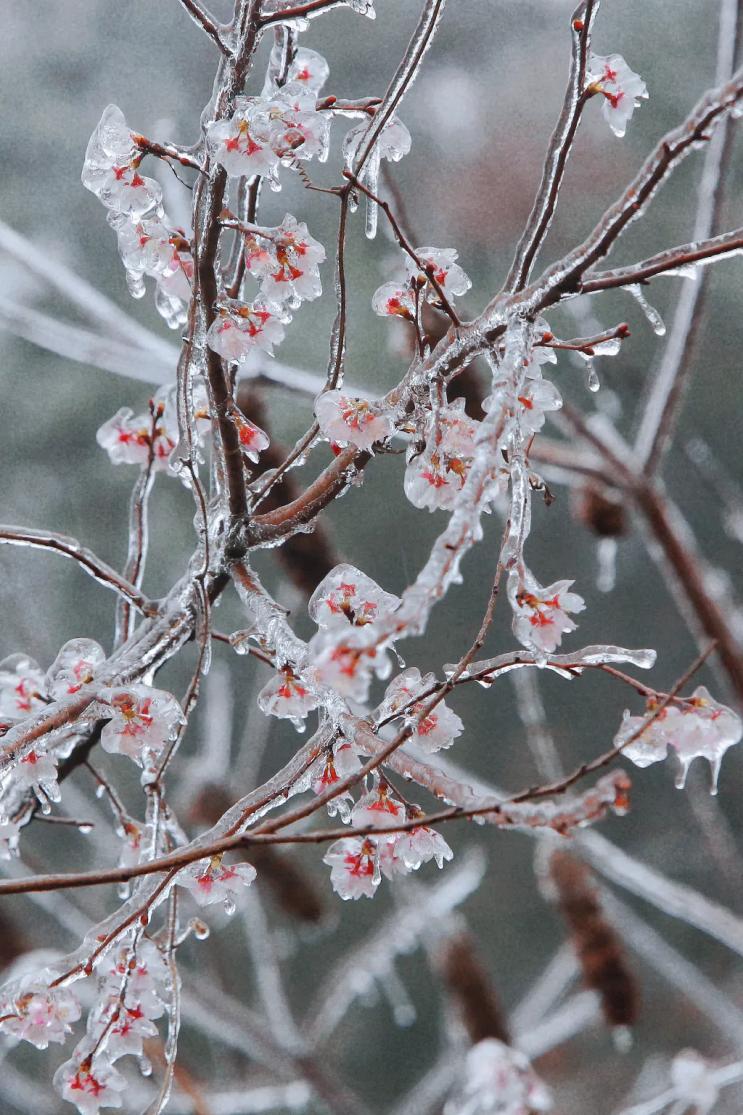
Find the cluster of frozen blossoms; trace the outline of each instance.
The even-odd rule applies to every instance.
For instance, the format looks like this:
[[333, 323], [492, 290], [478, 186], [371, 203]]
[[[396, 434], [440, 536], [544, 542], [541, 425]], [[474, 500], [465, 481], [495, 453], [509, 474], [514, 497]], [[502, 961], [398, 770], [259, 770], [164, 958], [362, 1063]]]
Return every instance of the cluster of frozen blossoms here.
[[526, 1055], [494, 1038], [487, 1038], [473, 1045], [467, 1052], [456, 1093], [446, 1102], [443, 1115], [533, 1115], [552, 1109], [552, 1102], [550, 1092], [534, 1071]]
[[689, 767], [695, 758], [704, 758], [710, 763], [712, 778], [711, 784], [712, 792], [716, 793], [720, 768], [725, 752], [743, 738], [743, 722], [733, 710], [715, 700], [704, 686], [699, 686], [690, 697], [669, 703], [658, 711], [659, 701], [655, 698], [649, 701], [647, 716], [632, 715], [627, 709], [614, 742], [624, 755], [639, 767], [645, 767], [665, 759], [669, 751], [676, 756], [679, 766], [676, 785], [683, 789]]

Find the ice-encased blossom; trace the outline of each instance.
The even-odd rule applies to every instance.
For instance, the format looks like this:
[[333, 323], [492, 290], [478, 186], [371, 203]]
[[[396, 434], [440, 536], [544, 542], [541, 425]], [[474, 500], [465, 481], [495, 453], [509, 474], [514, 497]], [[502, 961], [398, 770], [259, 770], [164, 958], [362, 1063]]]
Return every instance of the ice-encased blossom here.
[[153, 437], [153, 418], [151, 414], [135, 415], [131, 408], [123, 407], [98, 429], [95, 438], [100, 447], [106, 450], [113, 464], [134, 464], [142, 466], [147, 464], [152, 452], [152, 466], [155, 471], [167, 471], [170, 456], [177, 442], [177, 426], [174, 421], [174, 415], [166, 408], [155, 424]]
[[266, 110], [266, 100], [254, 97], [238, 97], [235, 101], [235, 113], [227, 119], [208, 123], [206, 131], [207, 143], [213, 156], [224, 168], [230, 177], [237, 177], [258, 175], [275, 179], [279, 159], [271, 145], [271, 125]]
[[348, 837], [337, 841], [331, 845], [322, 860], [332, 869], [330, 879], [333, 890], [344, 900], [354, 900], [362, 897], [372, 897], [379, 883], [379, 874], [376, 869], [377, 847], [375, 841], [369, 838]]
[[696, 1050], [686, 1049], [678, 1053], [672, 1061], [670, 1073], [672, 1084], [675, 1090], [677, 1099], [694, 1111], [696, 1115], [705, 1115], [713, 1109], [720, 1095], [720, 1089], [713, 1076], [713, 1067]]
[[385, 591], [373, 580], [357, 568], [347, 563], [342, 563], [329, 572], [312, 594], [308, 604], [308, 612], [318, 626], [325, 629], [342, 629], [348, 626], [364, 627], [395, 611], [401, 602], [398, 597]]
[[101, 1108], [120, 1108], [122, 1104], [122, 1093], [127, 1087], [125, 1079], [114, 1066], [105, 1052], [95, 1057], [91, 1062], [89, 1057], [80, 1062], [72, 1060], [65, 1063], [55, 1072], [54, 1082], [55, 1086], [65, 1100], [76, 1106], [81, 1115], [97, 1115]]
[[144, 767], [152, 758], [160, 754], [165, 745], [173, 739], [179, 727], [184, 721], [182, 709], [175, 697], [165, 691], [157, 690], [141, 684], [134, 684], [129, 687], [104, 691], [101, 696], [111, 710], [111, 718], [104, 726], [101, 736], [101, 745], [108, 753], [125, 755]]
[[376, 290], [372, 298], [372, 307], [375, 313], [381, 316], [398, 316], [410, 321], [415, 321], [416, 311], [414, 292], [410, 284], [392, 281], [383, 284]]
[[16, 653], [0, 661], [0, 720], [13, 722], [22, 719], [45, 706], [46, 686], [44, 675], [37, 662], [24, 654]]
[[369, 452], [375, 443], [383, 441], [390, 437], [394, 431], [394, 424], [388, 415], [375, 412], [372, 405], [366, 400], [349, 396], [338, 390], [330, 390], [319, 395], [315, 401], [315, 412], [321, 432], [330, 442], [344, 447], [350, 444]]
[[[121, 1007], [118, 1017], [109, 1030], [106, 1045], [107, 1053], [112, 1062], [125, 1055], [140, 1056], [143, 1052], [143, 1044], [145, 1040], [158, 1035], [158, 1030], [151, 1015], [142, 1003], [132, 1002], [128, 998]], [[159, 1017], [164, 1011], [164, 1006], [160, 1004], [156, 1016]]]
[[46, 675], [45, 684], [51, 698], [57, 700], [80, 691], [81, 687], [94, 679], [96, 672], [105, 661], [106, 657], [104, 650], [96, 641], [84, 638], [71, 639], [63, 645]]
[[164, 993], [163, 986], [169, 978], [169, 970], [163, 954], [154, 942], [147, 938], [142, 938], [136, 942], [133, 957], [131, 943], [125, 943], [109, 957], [104, 962], [106, 966], [104, 970], [106, 985], [110, 994], [118, 994], [124, 977], [126, 977], [126, 1002], [140, 1005], [149, 1018], [157, 1018], [162, 1014]]
[[221, 307], [217, 316], [209, 328], [206, 337], [208, 346], [229, 362], [244, 363], [256, 347], [272, 356], [274, 346], [283, 340], [285, 333], [284, 325], [289, 319], [288, 315], [277, 307], [257, 302], [251, 304], [232, 303]]
[[[361, 176], [362, 181], [367, 177], [370, 164], [376, 160], [377, 166], [381, 158], [396, 162], [408, 154], [411, 148], [411, 136], [407, 128], [398, 117], [392, 116], [383, 128], [375, 143], [374, 150], [367, 162]], [[343, 152], [345, 164], [351, 169], [357, 154], [361, 154], [367, 145], [363, 141], [370, 127], [369, 122], [365, 120], [350, 130], [344, 139]]]
[[439, 868], [443, 868], [443, 862], [453, 860], [453, 852], [444, 837], [437, 831], [427, 826], [422, 825], [406, 833], [402, 833], [395, 837], [393, 846], [395, 855], [410, 870], [416, 870], [423, 864], [434, 860]]
[[309, 642], [312, 674], [317, 684], [334, 688], [342, 696], [363, 704], [367, 699], [373, 675], [382, 678], [389, 676], [391, 665], [387, 650], [381, 644], [371, 624], [369, 627], [326, 630], [321, 630]]
[[569, 591], [573, 580], [562, 580], [545, 587], [539, 585], [533, 576], [527, 571], [522, 584], [518, 588], [518, 576], [514, 573], [512, 577], [517, 586], [515, 591], [509, 594], [514, 613], [513, 624], [514, 635], [523, 645], [540, 653], [553, 653], [561, 643], [562, 636], [575, 630], [577, 626], [567, 613], [578, 613], [584, 610], [585, 604], [582, 597]]
[[140, 153], [134, 143], [131, 132], [120, 109], [114, 105], [109, 105], [105, 110], [88, 143], [82, 173], [82, 184], [95, 194], [106, 207], [116, 212], [129, 214], [135, 220], [154, 210], [159, 210], [162, 198], [162, 189], [155, 180], [143, 176], [139, 173]]
[[251, 235], [245, 237], [245, 258], [248, 271], [261, 282], [260, 293], [268, 306], [280, 306], [286, 302], [294, 306], [303, 301], [313, 300], [321, 294], [322, 288], [318, 266], [327, 258], [324, 247], [309, 235], [306, 224], [299, 222], [292, 215], [286, 214], [280, 226], [266, 231], [270, 236]]
[[590, 55], [589, 64], [589, 90], [599, 93], [603, 96], [603, 114], [611, 129], [617, 137], [624, 137], [627, 124], [641, 100], [649, 97], [646, 85], [639, 75], [632, 71], [622, 56], [617, 53], [607, 56]]
[[410, 739], [428, 753], [448, 748], [464, 729], [462, 719], [441, 700], [429, 713], [418, 720], [427, 701], [416, 701], [416, 697], [435, 688], [436, 682], [432, 672], [422, 676], [418, 668], [410, 668], [397, 675], [389, 685], [385, 694], [382, 707], [382, 715], [396, 714], [404, 710], [404, 717], [415, 725]]
[[32, 789], [43, 804], [45, 800], [56, 801], [60, 800], [60, 792], [57, 780], [57, 758], [49, 752], [31, 750], [18, 762], [14, 769], [15, 783], [17, 787]]
[[347, 741], [341, 739], [335, 745], [332, 752], [326, 754], [324, 758], [317, 763], [317, 775], [311, 785], [316, 794], [320, 794], [327, 790], [337, 783], [356, 773], [362, 767], [362, 761], [355, 747]]
[[[433, 276], [447, 297], [460, 296], [467, 292], [472, 286], [471, 281], [461, 266], [457, 263], [458, 253], [455, 249], [442, 249], [431, 247], [416, 248], [416, 254], [426, 268], [430, 265], [433, 269]], [[413, 280], [421, 273], [413, 259], [406, 257], [407, 276]], [[428, 285], [426, 291], [426, 297], [429, 302], [438, 302], [436, 289]]]
[[40, 1049], [46, 1049], [50, 1043], [63, 1043], [72, 1029], [72, 1024], [81, 1017], [81, 1008], [77, 997], [68, 987], [49, 987], [54, 977], [53, 973], [46, 969], [41, 972], [30, 972], [13, 985], [5, 988], [0, 996], [0, 1016], [4, 1017], [0, 1025], [0, 1030], [18, 1039], [27, 1041]]
[[319, 703], [319, 699], [302, 680], [297, 677], [291, 667], [283, 666], [263, 687], [258, 695], [258, 705], [265, 714], [294, 721], [302, 721]]
[[[638, 737], [622, 749], [622, 754], [641, 768], [666, 758], [669, 746], [675, 751], [680, 765], [677, 786], [683, 787], [688, 769], [692, 761], [698, 757], [707, 759], [712, 769], [712, 790], [716, 792], [719, 769], [725, 752], [743, 738], [743, 724], [740, 718], [732, 709], [715, 701], [703, 685], [695, 690], [690, 699], [666, 706]], [[643, 726], [647, 717], [635, 716], [625, 711], [622, 723], [614, 741], [615, 746], [621, 746]], [[648, 711], [652, 714], [653, 708], [651, 704]]]
[[209, 860], [197, 861], [180, 872], [177, 878], [178, 884], [188, 889], [199, 906], [207, 906], [221, 901], [229, 904], [233, 902], [235, 896], [242, 894], [244, 888], [250, 885], [256, 877], [256, 869], [250, 864], [245, 862], [229, 865], [222, 863], [221, 856], [216, 856]]
[[467, 1053], [460, 1082], [453, 1095], [445, 1104], [444, 1115], [529, 1115], [550, 1110], [552, 1104], [549, 1091], [533, 1070], [527, 1056], [494, 1038], [486, 1038], [471, 1047]]
[[406, 813], [404, 804], [396, 797], [386, 783], [381, 782], [376, 789], [360, 798], [354, 807], [351, 816], [352, 824], [358, 828], [372, 827], [381, 829], [386, 828], [402, 823], [406, 820]]
[[464, 400], [460, 398], [441, 408], [429, 419], [426, 430], [425, 449], [409, 457], [404, 480], [405, 495], [415, 507], [432, 511], [439, 509], [452, 510], [467, 478], [475, 452], [475, 442], [478, 424], [464, 413]]
[[244, 454], [254, 463], [258, 462], [260, 453], [264, 451], [270, 443], [270, 439], [264, 430], [245, 417], [236, 406], [229, 411], [229, 417], [236, 428], [241, 449]]
[[152, 218], [134, 220], [124, 214], [109, 214], [109, 222], [116, 232], [119, 250], [127, 275], [130, 291], [137, 298], [145, 292], [141, 281], [145, 275], [154, 278], [168, 299], [186, 303], [191, 299], [194, 264], [190, 244], [183, 230], [169, 227], [163, 220]]
[[287, 162], [297, 159], [305, 160], [315, 157], [323, 163], [328, 157], [331, 121], [331, 113], [316, 111], [316, 93], [297, 84], [283, 86], [267, 103], [266, 111], [271, 122], [271, 144], [276, 155]]
[[[308, 48], [300, 47], [296, 51], [287, 71], [285, 84], [305, 89], [317, 94], [325, 83], [329, 75], [329, 67], [325, 58], [317, 52]], [[278, 71], [282, 60], [282, 50], [274, 47], [271, 54], [271, 63], [267, 80], [263, 92], [264, 97], [269, 96], [275, 92], [278, 88], [273, 79], [273, 70]]]

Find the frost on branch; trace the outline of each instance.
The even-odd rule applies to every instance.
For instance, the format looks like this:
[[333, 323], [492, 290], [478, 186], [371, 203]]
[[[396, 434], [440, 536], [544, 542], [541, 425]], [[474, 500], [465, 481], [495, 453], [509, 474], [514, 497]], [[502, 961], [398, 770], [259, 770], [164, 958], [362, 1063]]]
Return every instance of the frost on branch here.
[[653, 716], [655, 706], [651, 700], [648, 705], [648, 717], [636, 716], [625, 710], [622, 724], [614, 740], [615, 746], [623, 748], [621, 753], [641, 768], [666, 759], [669, 747], [676, 755], [679, 766], [676, 785], [683, 789], [689, 767], [696, 757], [706, 758], [711, 767], [711, 792], [716, 793], [722, 759], [728, 748], [738, 743], [743, 735], [743, 724], [739, 716], [731, 709], [715, 701], [704, 686], [699, 686], [689, 698], [675, 701]]
[[534, 1071], [525, 1055], [494, 1038], [488, 1038], [475, 1045], [468, 1051], [456, 1092], [447, 1102], [444, 1109], [444, 1115], [529, 1115], [550, 1110], [552, 1106], [550, 1093]]
[[588, 93], [593, 94], [600, 94], [604, 97], [602, 111], [605, 119], [616, 136], [622, 138], [625, 133], [627, 124], [641, 100], [649, 97], [646, 85], [639, 76], [631, 70], [621, 55], [613, 54], [608, 56], [591, 55], [589, 63]]

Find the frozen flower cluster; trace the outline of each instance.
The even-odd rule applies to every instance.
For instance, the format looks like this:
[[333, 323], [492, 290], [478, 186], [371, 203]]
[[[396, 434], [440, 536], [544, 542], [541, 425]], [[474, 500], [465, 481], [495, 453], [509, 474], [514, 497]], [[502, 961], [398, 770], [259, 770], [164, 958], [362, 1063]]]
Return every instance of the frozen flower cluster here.
[[450, 511], [454, 509], [458, 496], [466, 482], [475, 452], [478, 423], [465, 414], [464, 400], [460, 398], [439, 408], [428, 416], [422, 436], [423, 446], [415, 442], [410, 448], [404, 480], [405, 494], [412, 504], [421, 509]]
[[[332, 843], [323, 860], [331, 869], [330, 881], [334, 891], [344, 900], [373, 897], [382, 877], [391, 879], [408, 874], [433, 860], [439, 868], [454, 857], [452, 851], [445, 839], [428, 825], [415, 825], [406, 831], [364, 836], [349, 836]], [[350, 814], [350, 821], [355, 828], [386, 829], [414, 821], [422, 815], [417, 806], [406, 806], [397, 798], [384, 781], [380, 780], [376, 789], [359, 799]]]
[[466, 1057], [457, 1091], [447, 1102], [444, 1109], [444, 1115], [534, 1115], [551, 1109], [552, 1103], [549, 1091], [533, 1070], [527, 1056], [494, 1038], [487, 1038], [472, 1046]]
[[250, 304], [242, 303], [235, 300], [227, 300], [220, 305], [218, 313], [207, 333], [207, 345], [229, 363], [244, 364], [256, 348], [272, 356], [274, 347], [284, 339], [286, 325], [291, 318], [283, 308], [258, 300]]
[[412, 725], [411, 741], [428, 754], [450, 747], [464, 729], [463, 720], [443, 701], [439, 701], [430, 711], [426, 712], [426, 701], [419, 698], [425, 693], [430, 695], [436, 686], [434, 675], [430, 673], [423, 676], [417, 668], [410, 668], [399, 674], [388, 687], [380, 709], [381, 716], [400, 717]]
[[522, 577], [516, 572], [512, 573], [509, 583], [509, 596], [513, 610], [513, 631], [518, 640], [540, 657], [553, 653], [560, 645], [563, 636], [575, 630], [577, 626], [570, 616], [584, 610], [586, 604], [579, 595], [569, 591], [573, 582], [569, 580], [559, 581], [545, 587], [540, 585], [529, 571], [525, 570]]
[[162, 189], [156, 181], [141, 174], [140, 169], [143, 154], [120, 109], [110, 104], [104, 111], [87, 147], [82, 174], [83, 185], [96, 195], [108, 210], [108, 222], [115, 231], [130, 293], [138, 299], [145, 294], [144, 276], [153, 277], [156, 285], [155, 303], [158, 311], [171, 328], [176, 328], [186, 321], [186, 306], [190, 300], [194, 266], [189, 235], [184, 230], [171, 226], [166, 219], [162, 204]]
[[636, 73], [631, 70], [622, 56], [616, 53], [608, 56], [590, 55], [588, 92], [602, 95], [603, 99], [602, 111], [605, 119], [616, 136], [623, 137], [628, 123], [641, 100], [648, 97], [647, 85]]
[[46, 1049], [50, 1043], [64, 1043], [75, 1022], [81, 1017], [81, 1005], [74, 993], [65, 987], [53, 986], [54, 975], [47, 968], [39, 972], [28, 973], [15, 983], [6, 985], [0, 996], [0, 1031], [18, 1040], [28, 1041], [39, 1049]]
[[424, 292], [419, 296], [439, 309], [443, 308], [440, 296], [442, 290], [447, 300], [465, 294], [472, 286], [471, 280], [457, 262], [458, 254], [455, 249], [439, 249], [431, 247], [423, 247], [415, 250], [415, 255], [422, 265], [418, 266], [416, 259], [406, 256], [404, 274], [393, 280], [385, 283], [376, 290], [372, 299], [372, 307], [379, 316], [401, 317], [410, 321], [416, 321], [417, 293]]
[[[151, 399], [147, 413], [135, 414], [130, 407], [122, 407], [98, 429], [96, 436], [97, 444], [106, 451], [112, 464], [124, 464], [151, 467], [154, 472], [171, 471], [170, 458], [179, 438], [174, 388], [166, 387], [158, 390]], [[193, 385], [194, 421], [196, 440], [203, 439], [210, 427], [210, 413], [205, 383], [199, 376]], [[263, 435], [266, 445], [269, 440]]]
[[101, 733], [101, 746], [107, 753], [124, 755], [143, 768], [143, 778], [149, 775], [166, 747], [175, 737], [185, 722], [180, 704], [171, 694], [136, 682], [128, 686], [103, 690], [99, 696], [101, 715], [109, 717]]
[[340, 390], [328, 390], [319, 395], [315, 402], [315, 412], [321, 433], [333, 445], [341, 448], [350, 445], [365, 451], [371, 451], [374, 445], [388, 439], [394, 431], [393, 422], [389, 416], [376, 410], [373, 405], [364, 399], [353, 397]]
[[291, 309], [296, 309], [302, 301], [312, 301], [322, 293], [319, 266], [325, 259], [326, 254], [323, 246], [310, 236], [306, 224], [298, 221], [291, 214], [286, 214], [280, 225], [275, 228], [261, 230], [245, 236], [245, 256], [247, 271], [260, 282], [260, 298], [269, 306], [281, 307], [286, 303]]
[[648, 716], [637, 716], [625, 711], [622, 723], [614, 741], [615, 746], [623, 748], [621, 753], [641, 768], [666, 759], [669, 749], [676, 754], [679, 765], [677, 787], [683, 788], [690, 763], [697, 757], [705, 758], [712, 767], [712, 793], [716, 792], [720, 768], [725, 752], [743, 738], [743, 724], [740, 718], [732, 709], [715, 701], [704, 686], [699, 686], [689, 698], [669, 704], [650, 720], [656, 706], [651, 702], [648, 708]]
[[[494, 407], [504, 406], [516, 417], [519, 431], [527, 437], [540, 431], [544, 425], [546, 414], [558, 410], [562, 405], [562, 399], [557, 387], [543, 376], [542, 369], [543, 364], [556, 362], [555, 351], [544, 345], [534, 345], [524, 363], [516, 383], [499, 379], [496, 375], [492, 393], [483, 402], [483, 408], [487, 414]], [[544, 327], [546, 332], [546, 323], [537, 323]]]
[[171, 989], [171, 977], [165, 957], [153, 941], [135, 932], [99, 963], [98, 990], [94, 1004], [88, 1015], [85, 1035], [76, 1046], [70, 1058], [59, 1067], [54, 1078], [55, 1086], [65, 1100], [77, 1107], [81, 1115], [97, 1115], [101, 1108], [120, 1108], [127, 1082], [116, 1066], [123, 1056], [135, 1056], [144, 1064], [144, 1043], [160, 1034], [156, 1022], [165, 1012]]

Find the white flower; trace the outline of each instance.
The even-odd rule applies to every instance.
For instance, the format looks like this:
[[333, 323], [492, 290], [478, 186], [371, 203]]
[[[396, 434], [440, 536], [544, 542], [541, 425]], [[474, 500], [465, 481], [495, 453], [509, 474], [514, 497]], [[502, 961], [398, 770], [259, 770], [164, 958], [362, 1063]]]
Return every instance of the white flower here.
[[266, 231], [269, 235], [265, 236], [253, 235], [245, 238], [245, 258], [248, 271], [261, 282], [261, 296], [268, 305], [280, 306], [285, 302], [295, 305], [302, 301], [314, 300], [322, 293], [319, 266], [325, 259], [325, 248], [309, 235], [306, 224], [299, 222], [288, 213], [279, 227]]
[[439, 868], [443, 868], [443, 862], [453, 860], [453, 852], [443, 836], [435, 830], [426, 826], [419, 826], [406, 833], [402, 833], [394, 839], [394, 850], [396, 855], [405, 865], [409, 870], [416, 870], [424, 863], [434, 860]]
[[270, 439], [264, 430], [246, 418], [236, 408], [231, 414], [232, 420], [237, 429], [241, 449], [250, 460], [257, 464], [260, 453], [264, 451], [270, 443]]
[[98, 668], [105, 662], [105, 651], [95, 640], [80, 638], [70, 640], [62, 646], [46, 676], [46, 685], [50, 696], [56, 700], [75, 693], [84, 685], [92, 681]]
[[55, 1086], [65, 1100], [76, 1106], [81, 1115], [97, 1115], [101, 1107], [112, 1107], [119, 1108], [123, 1105], [121, 1093], [127, 1088], [125, 1079], [111, 1063], [104, 1052], [95, 1057], [92, 1062], [87, 1058], [80, 1062], [73, 1060], [67, 1062], [58, 1069], [54, 1078]]
[[30, 788], [34, 790], [43, 804], [45, 799], [57, 802], [60, 798], [60, 793], [57, 781], [57, 758], [49, 752], [31, 750], [20, 761], [14, 769], [16, 786], [23, 788]]
[[322, 434], [332, 443], [342, 446], [353, 445], [361, 449], [370, 451], [375, 443], [383, 441], [390, 437], [394, 431], [394, 424], [388, 415], [375, 413], [371, 404], [366, 400], [349, 396], [338, 390], [331, 390], [320, 394], [315, 401], [315, 411]]
[[179, 726], [184, 723], [183, 712], [178, 702], [171, 694], [140, 684], [135, 684], [130, 687], [104, 691], [100, 697], [107, 702], [111, 711], [111, 718], [104, 727], [101, 736], [101, 745], [106, 752], [126, 755], [143, 767], [173, 739]]
[[617, 138], [625, 135], [627, 123], [642, 100], [648, 97], [647, 87], [638, 74], [631, 70], [621, 55], [613, 54], [605, 57], [592, 54], [589, 61], [589, 88], [603, 95], [603, 114]]
[[82, 184], [95, 194], [104, 205], [115, 212], [130, 214], [133, 220], [153, 211], [161, 212], [162, 189], [156, 181], [142, 176], [139, 172], [140, 155], [121, 111], [116, 105], [109, 105], [105, 110], [88, 143], [82, 173]]
[[[329, 75], [329, 67], [325, 58], [316, 51], [306, 48], [300, 47], [296, 51], [287, 72], [285, 84], [313, 92], [317, 94], [325, 83]], [[273, 95], [278, 88], [273, 79], [282, 62], [282, 51], [274, 47], [272, 50], [268, 77], [263, 92], [264, 97]]]
[[377, 850], [376, 842], [369, 838], [344, 838], [332, 844], [323, 858], [323, 862], [331, 867], [331, 884], [335, 892], [344, 900], [372, 897], [379, 883], [379, 873], [375, 869]]
[[131, 1005], [139, 1006], [148, 1018], [158, 1018], [163, 1012], [163, 999], [162, 986], [169, 977], [169, 968], [160, 950], [154, 942], [147, 938], [142, 938], [137, 943], [132, 956], [132, 944], [123, 944], [113, 955], [113, 965], [108, 957], [105, 973], [106, 986], [110, 995], [118, 995], [124, 977], [126, 976], [126, 1002]]
[[309, 713], [319, 705], [319, 698], [300, 680], [289, 666], [284, 666], [267, 682], [258, 695], [258, 705], [264, 713], [282, 719], [289, 719], [295, 722], [304, 720]]
[[177, 429], [173, 415], [166, 407], [155, 423], [151, 414], [141, 414], [136, 416], [130, 408], [124, 407], [98, 429], [96, 436], [97, 443], [107, 451], [112, 464], [136, 464], [140, 466], [146, 465], [152, 452], [152, 467], [156, 472], [168, 469], [169, 459], [176, 443]]
[[282, 341], [285, 335], [284, 322], [289, 320], [287, 315], [275, 308], [257, 302], [253, 304], [242, 305], [235, 303], [222, 307], [207, 333], [206, 339], [209, 347], [229, 362], [244, 363], [255, 348], [261, 349], [272, 356], [274, 346]]
[[317, 767], [319, 774], [314, 780], [312, 786], [314, 792], [319, 795], [358, 771], [362, 767], [362, 762], [355, 748], [348, 741], [340, 740], [335, 745], [333, 751], [318, 762]]
[[410, 321], [415, 321], [416, 311], [414, 291], [409, 283], [391, 281], [383, 284], [376, 290], [372, 298], [372, 307], [375, 313], [381, 316], [398, 316]]
[[513, 633], [523, 645], [540, 653], [552, 653], [559, 647], [563, 635], [574, 631], [577, 625], [570, 619], [568, 613], [578, 613], [585, 609], [585, 603], [579, 595], [568, 591], [574, 581], [568, 580], [559, 581], [545, 587], [540, 586], [528, 570], [520, 588], [518, 575], [514, 572], [508, 589], [514, 614], [513, 623]]
[[177, 878], [178, 884], [189, 890], [200, 907], [223, 901], [227, 905], [232, 904], [233, 896], [242, 894], [243, 888], [250, 885], [257, 876], [254, 866], [244, 862], [231, 865], [222, 864], [221, 856], [216, 856], [209, 860], [197, 861], [180, 872]]
[[409, 459], [404, 480], [405, 494], [414, 506], [432, 511], [437, 509], [452, 510], [468, 476], [474, 454], [478, 423], [468, 418], [464, 411], [464, 399], [458, 400], [440, 408], [435, 415], [431, 415], [426, 426], [426, 443], [423, 452], [413, 454]]
[[311, 617], [319, 627], [329, 629], [343, 629], [349, 626], [364, 627], [396, 610], [400, 603], [400, 598], [381, 589], [379, 585], [357, 568], [347, 563], [342, 563], [334, 568], [316, 588], [308, 604], [308, 610]]
[[[433, 269], [433, 277], [448, 297], [464, 295], [472, 286], [471, 281], [460, 265], [456, 261], [459, 253], [454, 249], [441, 249], [430, 247], [416, 248], [416, 254], [426, 268], [429, 264]], [[412, 258], [406, 257], [406, 266], [409, 279], [414, 279], [421, 273]], [[425, 296], [429, 302], [438, 302], [438, 297], [435, 288], [428, 284]]]
[[389, 657], [384, 647], [378, 643], [378, 639], [372, 625], [368, 627], [349, 629], [347, 634], [337, 630], [319, 631], [309, 642], [313, 678], [320, 685], [331, 687], [344, 697], [363, 704], [367, 699], [373, 674], [381, 678], [388, 676], [391, 668]]
[[44, 675], [37, 663], [26, 655], [20, 654], [12, 654], [0, 662], [0, 719], [12, 721], [22, 719], [43, 708], [45, 704], [46, 686]]
[[213, 156], [225, 169], [229, 176], [236, 177], [260, 175], [274, 180], [279, 161], [271, 142], [271, 125], [266, 112], [266, 102], [259, 98], [238, 97], [236, 101], [236, 110], [232, 117], [225, 120], [211, 122], [206, 129], [207, 143]]
[[[676, 752], [680, 766], [677, 786], [683, 787], [688, 769], [692, 761], [698, 757], [706, 758], [712, 766], [712, 788], [715, 793], [722, 759], [728, 748], [739, 742], [743, 735], [743, 722], [733, 710], [715, 701], [704, 686], [699, 686], [690, 699], [666, 706], [637, 739], [622, 749], [622, 753], [640, 768], [665, 759], [669, 746]], [[614, 740], [615, 746], [620, 746], [646, 723], [647, 717], [633, 716], [625, 710], [622, 724]]]
[[11, 987], [4, 989], [0, 1003], [0, 1014], [3, 1018], [1, 1025], [5, 1033], [29, 1042], [40, 1049], [46, 1049], [49, 1043], [63, 1043], [72, 1028], [71, 1024], [81, 1017], [81, 1008], [76, 995], [66, 987], [48, 987], [54, 975], [47, 969], [39, 973], [29, 973]]
[[[370, 163], [374, 158], [378, 163], [381, 158], [396, 162], [409, 153], [411, 146], [411, 136], [406, 126], [396, 116], [392, 116], [385, 125], [376, 141], [373, 154], [367, 161], [362, 176], [362, 180]], [[369, 129], [369, 121], [364, 121], [347, 132], [343, 146], [344, 160], [347, 166], [351, 167], [357, 155], [363, 152], [366, 146], [363, 140]]]
[[525, 1055], [493, 1038], [487, 1038], [472, 1046], [466, 1056], [460, 1083], [455, 1095], [445, 1104], [444, 1115], [528, 1115], [549, 1110], [552, 1105], [549, 1091], [535, 1073]]
[[358, 828], [364, 828], [371, 827], [381, 829], [392, 827], [406, 820], [405, 805], [393, 795], [386, 783], [381, 782], [377, 789], [362, 797], [353, 808], [351, 815], [352, 824]]
[[449, 747], [464, 728], [461, 718], [448, 707], [444, 701], [440, 701], [429, 713], [418, 720], [428, 699], [419, 702], [415, 700], [416, 696], [435, 687], [435, 676], [430, 673], [422, 677], [418, 668], [409, 668], [393, 679], [386, 691], [382, 708], [383, 715], [392, 714], [404, 709], [404, 717], [415, 725], [410, 739], [425, 751], [431, 753]]

